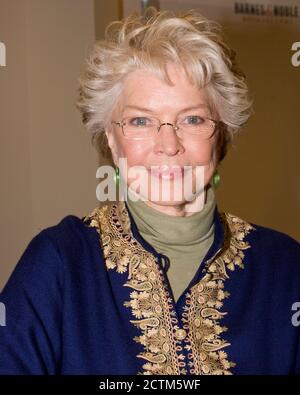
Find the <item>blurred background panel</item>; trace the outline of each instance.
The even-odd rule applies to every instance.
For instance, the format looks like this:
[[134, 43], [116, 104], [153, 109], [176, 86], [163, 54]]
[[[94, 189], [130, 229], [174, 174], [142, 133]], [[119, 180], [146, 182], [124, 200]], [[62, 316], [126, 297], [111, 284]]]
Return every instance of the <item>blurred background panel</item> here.
[[97, 202], [95, 193], [96, 179], [97, 156], [81, 123], [79, 114], [75, 106], [78, 77], [89, 49], [95, 40], [94, 0], [0, 0], [0, 41], [6, 45], [6, 67], [0, 67], [0, 156], [1, 163], [0, 226], [0, 290], [31, 238], [43, 228], [55, 224], [68, 214], [83, 215], [96, 206]]

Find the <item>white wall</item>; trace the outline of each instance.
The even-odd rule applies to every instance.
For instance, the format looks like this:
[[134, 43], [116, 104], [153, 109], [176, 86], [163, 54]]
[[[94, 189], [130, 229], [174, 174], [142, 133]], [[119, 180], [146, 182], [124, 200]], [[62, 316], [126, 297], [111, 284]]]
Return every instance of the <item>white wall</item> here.
[[55, 224], [68, 214], [83, 216], [98, 204], [95, 193], [96, 181], [95, 175], [97, 164], [97, 156], [81, 123], [80, 115], [75, 107], [77, 80], [90, 45], [94, 42], [95, 33], [94, 14], [94, 0], [0, 0], [0, 41], [6, 45], [6, 67], [0, 67], [0, 172], [1, 182], [0, 207], [0, 290], [31, 238], [43, 228]]

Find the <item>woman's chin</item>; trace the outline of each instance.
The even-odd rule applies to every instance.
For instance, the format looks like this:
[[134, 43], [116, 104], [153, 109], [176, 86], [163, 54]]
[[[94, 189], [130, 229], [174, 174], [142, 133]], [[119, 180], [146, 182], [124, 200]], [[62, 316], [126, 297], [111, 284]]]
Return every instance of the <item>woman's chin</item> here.
[[147, 200], [146, 203], [149, 202], [149, 204], [153, 204], [167, 207], [174, 206], [180, 206], [186, 204], [187, 202], [183, 200], [176, 201], [174, 200]]

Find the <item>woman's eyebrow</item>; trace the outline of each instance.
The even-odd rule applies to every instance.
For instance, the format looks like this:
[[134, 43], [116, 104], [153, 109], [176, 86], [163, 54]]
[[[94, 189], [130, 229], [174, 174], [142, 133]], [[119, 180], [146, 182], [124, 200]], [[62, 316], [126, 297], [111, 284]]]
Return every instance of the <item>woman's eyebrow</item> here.
[[123, 108], [124, 110], [128, 109], [132, 109], [142, 111], [155, 113], [155, 111], [149, 108], [143, 107], [136, 105], [127, 105]]
[[199, 108], [204, 109], [209, 109], [208, 105], [204, 104], [205, 103], [201, 103], [199, 104], [187, 107], [181, 110], [180, 110], [179, 114], [180, 113], [192, 110], [201, 109]]
[[[125, 105], [124, 108], [124, 110], [128, 109], [132, 109], [136, 110], [143, 111], [151, 113], [156, 113], [156, 111], [150, 108], [143, 107], [136, 105]], [[203, 103], [199, 103], [199, 104], [191, 106], [185, 108], [180, 110], [178, 113], [187, 112], [185, 111], [193, 110], [201, 108], [202, 109], [206, 109], [210, 108], [205, 104]]]

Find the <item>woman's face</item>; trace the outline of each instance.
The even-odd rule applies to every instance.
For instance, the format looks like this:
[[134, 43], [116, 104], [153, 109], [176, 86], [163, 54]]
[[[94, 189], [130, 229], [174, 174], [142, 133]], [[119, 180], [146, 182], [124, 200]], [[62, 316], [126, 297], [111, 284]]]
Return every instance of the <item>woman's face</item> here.
[[[170, 125], [163, 125], [157, 134], [150, 139], [144, 140], [138, 140], [127, 138], [123, 135], [121, 126], [113, 124], [106, 132], [115, 164], [120, 167], [121, 177], [124, 176], [124, 170], [120, 164], [120, 159], [125, 158], [127, 162], [127, 185], [142, 197], [147, 205], [171, 215], [190, 215], [185, 212], [197, 211], [192, 209], [198, 199], [202, 199], [205, 194], [204, 189], [209, 182], [216, 166], [215, 156], [216, 134], [209, 139], [202, 139], [193, 135], [178, 135]], [[178, 117], [183, 118], [192, 116], [213, 117], [208, 107], [204, 91], [200, 90], [188, 80], [183, 69], [170, 64], [167, 69], [172, 85], [167, 84], [148, 70], [140, 69], [129, 74], [125, 79], [122, 93], [112, 115], [112, 121], [120, 121], [128, 117], [133, 118], [137, 116], [139, 121], [154, 117], [162, 123], [168, 123], [175, 124]], [[142, 166], [141, 170], [132, 174], [130, 170], [134, 166]], [[184, 173], [184, 166], [189, 166]], [[142, 188], [135, 188], [139, 183]], [[159, 194], [155, 196], [154, 191]]]

